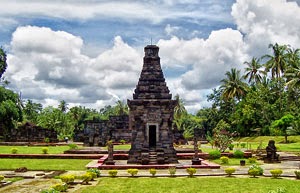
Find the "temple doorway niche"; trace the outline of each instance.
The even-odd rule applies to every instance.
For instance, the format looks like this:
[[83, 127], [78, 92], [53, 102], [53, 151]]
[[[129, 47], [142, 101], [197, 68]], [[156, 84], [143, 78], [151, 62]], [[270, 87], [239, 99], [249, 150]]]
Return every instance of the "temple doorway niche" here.
[[148, 127], [148, 136], [149, 148], [154, 148], [156, 147], [156, 143], [158, 138], [158, 125], [156, 124], [149, 124]]

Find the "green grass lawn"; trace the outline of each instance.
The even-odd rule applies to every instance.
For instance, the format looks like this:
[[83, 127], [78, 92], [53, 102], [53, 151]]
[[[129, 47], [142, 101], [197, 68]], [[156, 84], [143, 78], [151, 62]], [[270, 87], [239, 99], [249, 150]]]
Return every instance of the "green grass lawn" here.
[[283, 179], [259, 178], [253, 178], [247, 177], [243, 178], [227, 177], [196, 177], [194, 178], [183, 177], [179, 178], [100, 178], [99, 182], [96, 187], [85, 187], [75, 192], [78, 193], [116, 193], [114, 192], [123, 193], [196, 193], [259, 193], [267, 193], [270, 191], [275, 191], [279, 188], [284, 188], [286, 193], [292, 193], [299, 192], [300, 185], [299, 181]]
[[92, 160], [86, 159], [19, 159], [1, 158], [0, 161], [0, 170], [14, 170], [17, 168], [22, 167], [26, 167], [30, 170], [86, 170], [85, 166]]
[[[116, 145], [112, 146], [114, 147], [114, 150], [130, 150], [131, 146], [131, 144], [125, 144], [121, 145]], [[107, 145], [106, 147], [102, 147], [102, 149], [106, 149], [107, 151]]]
[[[229, 158], [229, 163], [227, 164], [223, 164], [221, 160], [221, 159], [210, 160], [210, 161], [218, 164], [224, 166], [235, 166], [240, 165], [240, 160], [244, 160], [247, 162], [245, 162], [247, 166], [249, 166], [253, 164], [254, 163], [249, 163], [248, 159], [241, 159], [233, 158]], [[257, 161], [257, 162], [255, 163], [259, 165], [263, 163], [261, 161]]]
[[18, 150], [17, 154], [43, 154], [42, 149], [46, 147], [47, 149], [48, 147], [48, 154], [61, 154], [66, 150], [70, 149], [69, 146], [0, 146], [0, 154], [10, 154], [12, 148], [17, 148]]

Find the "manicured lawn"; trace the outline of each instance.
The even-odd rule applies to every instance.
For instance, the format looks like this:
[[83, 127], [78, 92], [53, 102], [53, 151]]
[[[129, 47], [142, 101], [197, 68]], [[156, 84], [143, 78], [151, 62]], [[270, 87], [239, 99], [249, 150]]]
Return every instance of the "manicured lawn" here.
[[17, 159], [1, 158], [0, 161], [0, 170], [13, 170], [17, 168], [23, 167], [27, 167], [30, 170], [86, 170], [85, 166], [92, 160], [84, 159]]
[[48, 147], [48, 154], [61, 154], [66, 150], [70, 149], [70, 147], [68, 146], [0, 146], [0, 154], [10, 154], [12, 148], [17, 148], [18, 150], [17, 154], [43, 154], [42, 149], [46, 147], [47, 149]]
[[[114, 150], [130, 150], [131, 146], [130, 144], [126, 144], [122, 145], [116, 145], [112, 146], [114, 147]], [[102, 147], [102, 149], [106, 149], [107, 151], [107, 147]]]
[[[228, 164], [222, 164], [222, 161], [220, 159], [210, 160], [212, 162], [219, 164], [223, 166], [235, 166], [240, 165], [240, 160], [244, 160], [246, 161], [246, 165], [250, 165], [249, 166], [253, 164], [254, 163], [249, 163], [248, 159], [243, 159], [231, 158], [230, 157], [229, 162]], [[261, 161], [257, 161], [256, 165], [257, 164], [262, 164], [262, 162]]]
[[114, 192], [123, 193], [155, 193], [203, 193], [266, 193], [270, 191], [275, 191], [279, 188], [284, 188], [286, 193], [290, 192], [292, 193], [299, 192], [300, 186], [299, 181], [293, 180], [282, 179], [260, 178], [253, 178], [247, 177], [243, 178], [227, 177], [199, 177], [193, 178], [184, 177], [180, 178], [100, 178], [98, 185], [95, 187], [85, 187], [75, 192], [78, 193], [116, 193]]

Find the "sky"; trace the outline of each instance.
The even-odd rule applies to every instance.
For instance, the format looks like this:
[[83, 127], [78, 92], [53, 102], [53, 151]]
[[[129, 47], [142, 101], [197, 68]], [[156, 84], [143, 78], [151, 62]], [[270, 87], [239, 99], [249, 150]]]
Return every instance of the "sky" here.
[[8, 87], [21, 95], [23, 100], [29, 99], [45, 106], [57, 106], [61, 100], [65, 100], [71, 107], [80, 105], [99, 110], [107, 105], [113, 105], [119, 100], [124, 102], [131, 99], [143, 65], [144, 47], [152, 43], [159, 46], [162, 69], [168, 86], [173, 97], [177, 94], [183, 99], [185, 106], [189, 112], [194, 113], [198, 110], [210, 106], [206, 96], [211, 93], [213, 88], [218, 87], [226, 72], [233, 68], [241, 69], [242, 74], [245, 67], [244, 62], [271, 52], [268, 47], [269, 43], [287, 44], [294, 48], [300, 48], [300, 0], [150, 0], [42, 0], [0, 0], [0, 45], [6, 50], [8, 57], [8, 68], [4, 76], [10, 83]]

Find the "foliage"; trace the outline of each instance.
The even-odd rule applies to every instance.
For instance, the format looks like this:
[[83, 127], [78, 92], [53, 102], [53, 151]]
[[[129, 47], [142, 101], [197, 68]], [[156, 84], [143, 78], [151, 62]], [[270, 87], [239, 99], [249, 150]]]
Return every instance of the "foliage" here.
[[151, 168], [150, 170], [149, 168], [149, 173], [153, 176], [155, 176], [157, 172], [155, 168]]
[[300, 170], [295, 170], [294, 172], [296, 176], [296, 179], [300, 179]]
[[7, 56], [5, 52], [1, 46], [0, 49], [0, 78], [1, 80], [2, 76], [6, 70], [7, 66]]
[[60, 178], [62, 181], [63, 182], [67, 184], [70, 184], [74, 182], [75, 178], [75, 176], [71, 174], [64, 174], [66, 175], [61, 175]]
[[127, 172], [128, 173], [132, 176], [130, 177], [133, 177], [137, 175], [138, 173], [138, 169], [128, 169]]
[[69, 145], [68, 143], [68, 146], [70, 150], [77, 149], [78, 149], [78, 148], [77, 144], [70, 143]]
[[236, 150], [235, 152], [234, 150], [233, 157], [238, 158], [243, 158], [244, 156], [244, 152], [240, 150]]
[[121, 138], [120, 143], [124, 145], [126, 142], [126, 140], [122, 139]]
[[40, 191], [42, 192], [40, 193], [60, 193], [60, 191], [58, 191], [52, 188], [49, 189]]
[[116, 177], [118, 172], [118, 170], [109, 170], [108, 172], [109, 176], [114, 177]]
[[276, 178], [280, 177], [283, 172], [281, 169], [272, 169], [274, 170], [270, 170], [270, 174], [271, 173], [273, 178]]
[[4, 176], [2, 175], [0, 175], [0, 182], [4, 180]]
[[169, 174], [173, 177], [175, 176], [176, 172], [176, 167], [169, 167], [168, 170]]
[[285, 143], [289, 142], [287, 140], [287, 128], [291, 125], [295, 118], [293, 115], [289, 114], [288, 114], [286, 115], [285, 115], [279, 119], [274, 121], [271, 126], [273, 128], [278, 128], [282, 130], [285, 136]]
[[44, 140], [45, 143], [49, 143], [50, 141], [51, 140], [47, 137], [45, 137]]
[[50, 187], [53, 189], [60, 192], [66, 192], [68, 188], [68, 185], [65, 183], [60, 183], [56, 184]]
[[229, 158], [226, 156], [222, 156], [220, 159], [222, 164], [228, 164], [229, 162]]
[[228, 131], [230, 127], [230, 125], [223, 120], [220, 120], [216, 127], [216, 128], [213, 129], [213, 137], [215, 144], [216, 147], [222, 152], [224, 152], [233, 141], [233, 136], [235, 136], [235, 133], [231, 133]]
[[225, 168], [225, 173], [229, 176], [230, 176], [237, 170], [235, 168], [229, 167], [227, 168]]
[[85, 172], [88, 173], [90, 175], [91, 175], [93, 181], [96, 177], [97, 179], [97, 173], [90, 171]]
[[234, 144], [229, 144], [228, 147], [229, 150], [233, 150], [234, 146]]
[[254, 164], [250, 166], [248, 170], [248, 174], [254, 177], [258, 176], [263, 174], [263, 169], [259, 166], [255, 164]]
[[239, 145], [243, 148], [247, 147], [246, 146], [246, 143], [242, 143]]
[[91, 168], [87, 170], [89, 171], [87, 172], [91, 172], [96, 174], [96, 177], [100, 177], [101, 175], [101, 173], [99, 169], [95, 168]]
[[49, 149], [47, 147], [43, 147], [42, 150], [43, 154], [48, 154]]
[[256, 164], [257, 162], [257, 161], [256, 157], [250, 157], [249, 159], [248, 157], [248, 162], [251, 164]]
[[189, 177], [193, 177], [196, 172], [196, 169], [194, 168], [186, 168], [186, 172], [188, 173]]
[[16, 148], [11, 148], [11, 153], [13, 154], [17, 154], [18, 153], [18, 149]]
[[210, 152], [209, 153], [209, 159], [219, 159], [221, 156], [221, 154], [219, 150], [215, 150]]
[[38, 103], [35, 103], [31, 100], [27, 100], [22, 110], [24, 117], [25, 120], [32, 123], [36, 124], [38, 123], [37, 119], [39, 115], [42, 111], [42, 104]]
[[82, 184], [88, 184], [90, 180], [91, 181], [93, 178], [92, 172], [87, 172], [81, 176], [80, 177], [82, 181]]

